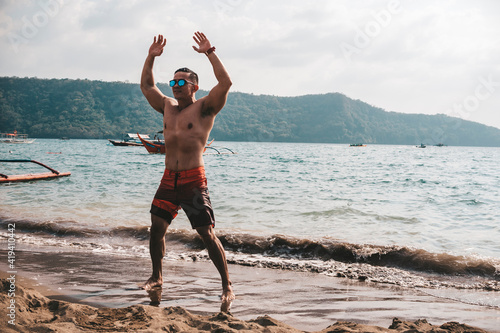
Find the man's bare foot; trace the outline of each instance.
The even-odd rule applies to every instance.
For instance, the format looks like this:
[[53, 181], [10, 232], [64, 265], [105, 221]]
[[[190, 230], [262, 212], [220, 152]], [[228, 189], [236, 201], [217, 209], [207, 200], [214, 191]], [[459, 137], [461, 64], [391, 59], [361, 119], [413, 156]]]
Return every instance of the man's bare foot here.
[[162, 294], [162, 288], [160, 287], [153, 287], [152, 289], [148, 290], [147, 291], [148, 294], [150, 299], [150, 305], [155, 306], [159, 306], [161, 302]]
[[146, 283], [139, 287], [142, 289], [148, 291], [154, 288], [158, 288], [157, 287], [161, 288], [163, 283], [164, 282], [160, 279], [150, 277]]
[[221, 299], [222, 302], [220, 311], [225, 313], [229, 312], [233, 301], [234, 301], [236, 297], [233, 291], [231, 286], [230, 286], [226, 289], [224, 289]]

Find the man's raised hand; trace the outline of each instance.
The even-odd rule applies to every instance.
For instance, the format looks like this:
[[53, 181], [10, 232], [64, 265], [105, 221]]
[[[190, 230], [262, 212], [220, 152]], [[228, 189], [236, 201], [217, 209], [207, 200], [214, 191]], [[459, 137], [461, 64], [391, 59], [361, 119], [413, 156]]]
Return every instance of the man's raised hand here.
[[149, 50], [149, 55], [153, 56], [154, 57], [159, 56], [162, 54], [164, 47], [166, 44], [166, 38], [163, 37], [163, 35], [158, 35], [158, 40], [157, 37], [154, 37], [154, 41]]
[[194, 46], [192, 46], [195, 51], [199, 53], [204, 53], [208, 51], [211, 47], [211, 45], [209, 41], [203, 33], [199, 32], [195, 32], [195, 34], [193, 38], [198, 45], [198, 47]]

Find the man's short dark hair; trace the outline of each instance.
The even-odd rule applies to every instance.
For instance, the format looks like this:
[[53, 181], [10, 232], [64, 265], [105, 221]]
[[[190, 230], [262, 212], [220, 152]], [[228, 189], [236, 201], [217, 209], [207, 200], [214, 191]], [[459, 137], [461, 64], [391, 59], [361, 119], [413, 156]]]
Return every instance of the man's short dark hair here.
[[189, 77], [191, 81], [197, 85], [198, 85], [199, 79], [198, 81], [198, 76], [195, 72], [188, 68], [184, 67], [182, 68], [178, 68], [180, 69], [176, 70], [174, 74], [180, 72], [182, 72], [189, 73]]

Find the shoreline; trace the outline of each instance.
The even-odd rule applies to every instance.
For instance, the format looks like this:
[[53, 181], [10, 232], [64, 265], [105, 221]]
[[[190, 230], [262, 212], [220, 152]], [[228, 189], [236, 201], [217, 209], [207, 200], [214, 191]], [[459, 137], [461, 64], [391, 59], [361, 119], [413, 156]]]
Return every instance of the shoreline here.
[[[234, 317], [230, 314], [220, 313], [209, 315], [196, 315], [181, 307], [169, 307], [161, 308], [153, 306], [136, 305], [125, 308], [96, 308], [84, 305], [62, 301], [52, 300], [44, 296], [36, 290], [18, 285], [15, 290], [18, 294], [14, 312], [8, 312], [9, 299], [3, 292], [8, 289], [9, 281], [0, 278], [0, 288], [2, 292], [0, 296], [0, 302], [2, 306], [2, 318], [11, 318], [10, 321], [2, 321], [0, 325], [2, 332], [37, 331], [60, 331], [82, 332], [97, 331], [118, 332], [155, 332], [160, 330], [170, 332], [205, 332], [210, 331], [237, 332], [287, 332], [292, 333], [305, 332], [266, 315], [245, 321]], [[407, 322], [394, 318], [390, 327], [386, 329], [382, 327], [348, 322], [337, 322], [318, 332], [324, 333], [338, 331], [374, 333], [379, 332], [401, 332], [410, 330], [414, 332], [428, 332], [435, 329], [440, 329], [444, 332], [468, 332], [485, 333], [489, 332], [468, 325], [452, 322], [446, 323], [438, 327], [430, 324], [425, 320], [420, 320], [413, 322]]]
[[[196, 315], [181, 307], [169, 307], [161, 308], [153, 306], [137, 305], [124, 308], [99, 308], [64, 301], [52, 300], [44, 296], [36, 290], [19, 285], [16, 287], [17, 299], [15, 304], [11, 303], [4, 293], [9, 287], [9, 282], [1, 277], [0, 282], [0, 301], [2, 308], [0, 315], [4, 318], [11, 318], [0, 322], [0, 327], [5, 333], [24, 331], [46, 331], [97, 332], [101, 331], [114, 332], [154, 332], [158, 331], [177, 332], [237, 332], [260, 332], [265, 333], [282, 332], [297, 333], [302, 331], [266, 315], [245, 321], [234, 317], [230, 314], [221, 312], [211, 315]], [[339, 331], [346, 332], [363, 332], [367, 333], [388, 332], [401, 332], [411, 330], [411, 332], [428, 332], [435, 329], [439, 329], [443, 332], [464, 332], [487, 333], [489, 332], [467, 325], [454, 322], [446, 323], [438, 327], [431, 324], [424, 320], [420, 320], [413, 322], [404, 321], [394, 318], [390, 327], [386, 329], [382, 327], [348, 322], [337, 322], [318, 332], [323, 333]]]
[[[299, 331], [320, 331], [337, 322], [341, 322], [355, 332], [378, 327], [387, 331], [395, 317], [404, 321], [399, 325], [416, 325], [415, 322], [424, 318], [436, 328], [447, 322], [458, 322], [481, 328], [478, 332], [498, 332], [500, 310], [456, 302], [449, 299], [435, 297], [418, 290], [331, 277], [304, 272], [294, 272], [271, 269], [230, 265], [230, 271], [237, 297], [231, 310], [233, 317], [222, 319], [223, 325], [239, 325], [243, 328], [255, 323], [256, 318], [267, 316], [264, 322], [275, 322], [278, 328], [283, 322]], [[217, 272], [210, 262], [165, 260], [165, 281], [162, 293], [151, 296], [136, 286], [148, 277], [150, 272], [149, 261], [145, 258], [114, 256], [76, 252], [51, 252], [19, 251], [16, 265], [20, 268], [15, 281], [21, 286], [33, 287], [51, 300], [67, 303], [79, 311], [107, 311], [111, 317], [139, 311], [167, 320], [172, 313], [188, 320], [213, 322], [218, 315], [220, 303], [220, 283]], [[0, 262], [0, 270], [7, 271], [4, 262]], [[417, 322], [425, 326], [429, 323]]]

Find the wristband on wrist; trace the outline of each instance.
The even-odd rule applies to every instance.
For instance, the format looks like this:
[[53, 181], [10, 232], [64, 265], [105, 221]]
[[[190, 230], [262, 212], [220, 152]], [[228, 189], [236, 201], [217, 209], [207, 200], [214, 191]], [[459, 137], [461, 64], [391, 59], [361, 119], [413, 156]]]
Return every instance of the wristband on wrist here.
[[216, 48], [214, 47], [216, 46], [213, 46], [207, 50], [205, 54], [208, 56], [210, 53], [214, 52]]

